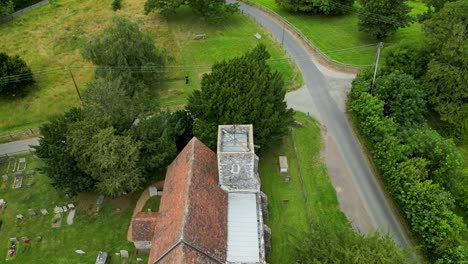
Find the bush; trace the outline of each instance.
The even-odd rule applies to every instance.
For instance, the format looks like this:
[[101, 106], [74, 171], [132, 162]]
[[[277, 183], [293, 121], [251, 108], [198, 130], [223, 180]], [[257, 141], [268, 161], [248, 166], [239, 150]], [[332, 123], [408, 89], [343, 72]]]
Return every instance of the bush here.
[[21, 96], [26, 94], [27, 88], [30, 84], [34, 82], [33, 76], [31, 70], [27, 64], [17, 55], [11, 57], [4, 53], [0, 53], [0, 97], [8, 97]]
[[113, 0], [112, 4], [112, 8], [115, 12], [116, 11], [122, 8], [121, 4], [122, 0]]

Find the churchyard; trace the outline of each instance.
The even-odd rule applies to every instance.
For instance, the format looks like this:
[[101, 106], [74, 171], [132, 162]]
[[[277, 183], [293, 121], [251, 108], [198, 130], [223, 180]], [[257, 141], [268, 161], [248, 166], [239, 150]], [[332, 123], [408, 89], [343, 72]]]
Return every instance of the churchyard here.
[[[0, 263], [31, 263], [56, 263], [94, 263], [99, 251], [107, 251], [111, 256], [111, 263], [121, 263], [120, 250], [128, 251], [128, 257], [125, 263], [138, 263], [136, 258], [142, 258], [142, 263], [146, 263], [146, 256], [136, 255], [133, 244], [127, 241], [127, 230], [135, 204], [140, 192], [116, 199], [109, 199], [96, 194], [81, 194], [71, 197], [61, 190], [55, 190], [51, 184], [51, 180], [39, 170], [43, 163], [28, 153], [14, 156], [0, 158], [0, 170], [2, 177], [2, 183], [0, 193]], [[157, 204], [151, 204], [150, 206], [154, 211], [158, 208]]]

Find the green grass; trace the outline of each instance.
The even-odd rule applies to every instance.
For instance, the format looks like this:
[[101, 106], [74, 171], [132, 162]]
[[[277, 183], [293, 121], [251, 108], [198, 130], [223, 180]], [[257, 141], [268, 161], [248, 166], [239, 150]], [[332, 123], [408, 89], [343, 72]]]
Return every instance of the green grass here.
[[148, 209], [151, 209], [152, 212], [158, 212], [159, 210], [161, 198], [160, 196], [154, 196], [150, 198], [149, 198], [146, 202], [142, 210], [144, 212], [148, 211]]
[[[185, 104], [187, 97], [194, 89], [198, 89], [202, 73], [210, 71], [213, 62], [239, 55], [255, 46], [256, 41], [253, 34], [258, 31], [264, 36], [260, 42], [264, 43], [272, 54], [272, 58], [281, 58], [286, 55], [261, 28], [240, 14], [235, 15], [223, 25], [210, 26], [186, 8], [181, 8], [173, 18], [166, 20], [155, 14], [146, 17], [142, 12], [145, 0], [125, 1], [121, 10], [113, 12], [111, 6], [112, 0], [95, 1], [89, 0], [57, 0], [57, 5], [46, 5], [0, 26], [0, 50], [11, 55], [18, 54], [30, 65], [37, 82], [31, 93], [24, 98], [13, 100], [0, 99], [0, 134], [16, 130], [46, 121], [52, 116], [60, 114], [74, 106], [79, 106], [80, 102], [66, 66], [72, 65], [72, 70], [80, 91], [85, 89], [86, 83], [93, 77], [93, 70], [90, 63], [83, 60], [79, 50], [87, 38], [105, 28], [111, 21], [113, 14], [126, 16], [140, 24], [141, 28], [153, 37], [157, 46], [173, 58], [168, 66], [185, 65], [184, 69], [173, 69], [166, 73], [161, 94], [163, 107], [179, 108]], [[294, 66], [285, 60], [271, 61], [274, 69], [283, 73], [285, 81], [290, 81], [295, 74]], [[193, 36], [200, 33], [208, 34], [208, 39], [195, 41]], [[302, 80], [300, 75], [289, 87], [300, 87]], [[190, 77], [190, 84], [185, 86], [184, 77], [186, 71]]]
[[[15, 190], [10, 189], [0, 192], [0, 198], [5, 199], [7, 203], [6, 209], [0, 213], [0, 220], [4, 221], [0, 229], [0, 263], [3, 263], [7, 252], [8, 238], [15, 237], [21, 242], [13, 260], [7, 262], [12, 263], [33, 263], [38, 264], [45, 263], [93, 263], [99, 251], [109, 251], [113, 257], [112, 263], [120, 263], [119, 258], [113, 254], [122, 249], [129, 250], [130, 256], [128, 263], [136, 263], [135, 250], [133, 244], [127, 241], [127, 231], [135, 204], [140, 194], [136, 193], [132, 195], [114, 200], [106, 199], [99, 213], [95, 215], [97, 194], [79, 195], [73, 198], [69, 198], [53, 189], [49, 178], [37, 171], [42, 162], [33, 158], [29, 155], [20, 155], [27, 158], [27, 170], [36, 169], [35, 181], [31, 188], [26, 188], [26, 179], [23, 179], [23, 187]], [[53, 216], [53, 208], [57, 205], [62, 206], [73, 202], [77, 209], [73, 225], [67, 225], [65, 214], [62, 219], [62, 226], [58, 229], [53, 229], [51, 225]], [[29, 247], [25, 246], [21, 240], [24, 235], [31, 239]], [[19, 224], [16, 219], [16, 214], [23, 214], [26, 218]], [[80, 257], [73, 251], [80, 249], [85, 251], [87, 255]], [[33, 217], [28, 215], [28, 208], [34, 209], [38, 215]], [[50, 214], [44, 217], [40, 212], [40, 208], [46, 208]], [[1, 176], [5, 171], [5, 166], [0, 166]], [[13, 176], [10, 169], [10, 187], [13, 181]], [[42, 238], [39, 242], [38, 236]]]
[[[358, 18], [356, 12], [340, 16], [329, 16], [309, 14], [299, 14], [286, 11], [280, 8], [276, 5], [275, 0], [246, 0], [261, 5], [279, 14], [297, 28], [322, 52], [332, 59], [345, 64], [358, 65], [368, 65], [372, 64], [376, 53], [377, 40], [363, 32], [358, 32]], [[415, 23], [409, 27], [398, 30], [395, 34], [384, 40], [385, 43], [390, 44], [397, 43], [404, 40], [415, 45], [419, 45], [421, 41], [421, 24]], [[417, 14], [425, 12], [426, 8], [422, 2], [410, 1], [409, 5], [413, 7], [412, 14]]]
[[[259, 167], [262, 185], [262, 191], [269, 196], [270, 219], [266, 223], [272, 230], [273, 251], [268, 257], [268, 263], [295, 263], [294, 246], [300, 246], [298, 239], [311, 229], [307, 217], [306, 208], [298, 172], [298, 164], [295, 156], [291, 134], [284, 138], [283, 143], [261, 156]], [[321, 222], [325, 221], [334, 225], [350, 225], [345, 216], [340, 210], [335, 191], [327, 175], [325, 167], [320, 159], [321, 139], [320, 129], [317, 122], [301, 113], [296, 113], [296, 119], [305, 125], [300, 128], [292, 128], [295, 138], [298, 151], [300, 165], [313, 222]], [[288, 160], [291, 179], [289, 183], [285, 183], [284, 178], [286, 174], [280, 174], [278, 166], [278, 156], [287, 156]], [[283, 200], [289, 200], [288, 204], [284, 204]]]

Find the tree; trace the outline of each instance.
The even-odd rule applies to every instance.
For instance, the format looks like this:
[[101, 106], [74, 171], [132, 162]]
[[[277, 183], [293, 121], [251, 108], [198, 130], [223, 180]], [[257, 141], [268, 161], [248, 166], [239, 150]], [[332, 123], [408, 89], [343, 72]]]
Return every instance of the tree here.
[[377, 79], [375, 87], [375, 95], [385, 102], [384, 110], [384, 114], [394, 118], [395, 122], [405, 127], [410, 126], [423, 124], [425, 121], [424, 116], [426, 112], [426, 103], [424, 89], [414, 80], [412, 76], [398, 71], [385, 75]]
[[398, 70], [410, 75], [417, 79], [418, 79], [424, 75], [427, 69], [427, 65], [429, 61], [429, 57], [421, 47], [418, 47], [411, 43], [407, 42], [403, 42], [393, 45], [385, 49], [384, 51], [386, 55], [385, 60], [383, 67], [384, 71], [388, 73]]
[[168, 127], [173, 129], [171, 133], [175, 140], [176, 146], [178, 151], [182, 151], [188, 142], [192, 139], [193, 135], [193, 125], [194, 121], [189, 111], [183, 110], [177, 110], [171, 114], [169, 123]]
[[146, 15], [154, 11], [158, 10], [161, 15], [165, 16], [169, 16], [175, 13], [176, 9], [182, 5], [187, 3], [192, 9], [196, 13], [210, 21], [215, 23], [222, 22], [222, 20], [226, 18], [227, 15], [232, 14], [238, 11], [238, 3], [228, 3], [224, 0], [190, 0], [186, 1], [178, 0], [146, 0], [144, 7]]
[[382, 235], [378, 232], [374, 232], [367, 235], [357, 233], [347, 226], [332, 225], [324, 221], [324, 222], [315, 223], [310, 233], [305, 233], [299, 238], [295, 238], [300, 243], [294, 243], [301, 246], [295, 247], [297, 263], [307, 264], [330, 263], [347, 263], [351, 264], [370, 263], [410, 263], [408, 251], [403, 251], [394, 243], [389, 235]]
[[278, 6], [287, 10], [297, 12], [315, 13], [332, 14], [341, 14], [349, 12], [354, 2], [353, 0], [339, 0], [335, 1], [327, 0], [324, 1], [320, 0], [275, 0]]
[[423, 0], [424, 4], [425, 2], [427, 6], [430, 10], [430, 8], [434, 8], [435, 12], [437, 12], [441, 10], [445, 3], [450, 2], [457, 1], [455, 0]]
[[139, 152], [140, 144], [132, 139], [130, 135], [124, 136], [115, 135], [115, 131], [113, 127], [100, 128], [88, 120], [84, 120], [74, 124], [72, 132], [70, 136], [71, 152], [77, 160], [80, 167], [82, 169], [96, 181], [95, 188], [102, 193], [114, 197], [121, 195], [125, 192], [131, 192], [140, 188], [144, 180], [137, 164], [139, 157]]
[[138, 116], [157, 112], [158, 106], [150, 97], [145, 88], [137, 89], [131, 98], [126, 92], [130, 89], [122, 79], [118, 78], [114, 79], [104, 78], [94, 78], [87, 86], [87, 88], [83, 94], [83, 107], [86, 117], [91, 120], [96, 120], [106, 118], [115, 129], [118, 134], [121, 134], [125, 131], [131, 129], [134, 122]]
[[165, 58], [162, 53], [155, 46], [153, 41], [150, 36], [140, 31], [138, 25], [123, 17], [114, 16], [111, 25], [98, 34], [87, 41], [82, 50], [82, 56], [99, 67], [96, 70], [96, 76], [111, 79], [120, 78], [128, 87], [127, 94], [132, 96], [136, 89], [133, 87], [143, 87], [142, 83], [148, 87], [153, 87], [159, 83], [162, 75], [162, 68], [165, 62]]
[[362, 0], [361, 3], [362, 7], [358, 15], [359, 20], [358, 25], [360, 31], [366, 32], [379, 40], [383, 39], [388, 35], [395, 32], [400, 28], [409, 26], [413, 19], [409, 14], [411, 8], [406, 4], [404, 0], [396, 0], [392, 1], [384, 0]]
[[287, 108], [284, 98], [286, 91], [280, 73], [272, 71], [266, 60], [270, 56], [264, 45], [259, 45], [251, 51], [240, 57], [214, 64], [212, 68], [212, 72], [203, 76], [200, 90], [196, 90], [189, 98], [187, 107], [194, 119], [194, 134], [206, 144], [214, 149], [216, 145], [218, 125], [227, 124], [253, 124], [255, 143], [264, 149], [280, 141], [287, 133], [288, 127], [293, 122], [293, 110]]
[[135, 139], [141, 142], [140, 158], [139, 162], [139, 166], [149, 178], [167, 167], [171, 161], [177, 156], [177, 150], [175, 141], [175, 137], [172, 132], [171, 115], [169, 112], [163, 112], [158, 115], [143, 118], [139, 123], [135, 131]]
[[19, 95], [24, 95], [29, 85], [34, 82], [33, 75], [30, 68], [25, 61], [21, 59], [18, 55], [12, 56], [8, 56], [7, 54], [0, 52], [0, 97], [13, 97]]
[[468, 54], [467, 50], [468, 44], [467, 30], [468, 26], [468, 0], [464, 0], [451, 3], [447, 3], [441, 11], [433, 15], [433, 17], [424, 23], [423, 29], [428, 50], [435, 55], [428, 65], [428, 70], [424, 78], [424, 86], [427, 92], [429, 101], [435, 110], [439, 113], [441, 120], [447, 123], [449, 131], [457, 138], [462, 141], [468, 139], [468, 74], [465, 73], [468, 66]]
[[95, 180], [79, 168], [77, 163], [71, 154], [68, 142], [70, 131], [70, 125], [83, 119], [82, 111], [77, 108], [73, 108], [64, 114], [53, 119], [40, 127], [41, 138], [39, 140], [39, 145], [33, 147], [40, 158], [44, 161], [45, 165], [43, 169], [46, 175], [53, 180], [53, 186], [58, 189], [69, 191], [73, 193], [88, 191], [92, 190], [94, 186]]
[[14, 12], [14, 4], [12, 0], [0, 0], [0, 18], [8, 15]]

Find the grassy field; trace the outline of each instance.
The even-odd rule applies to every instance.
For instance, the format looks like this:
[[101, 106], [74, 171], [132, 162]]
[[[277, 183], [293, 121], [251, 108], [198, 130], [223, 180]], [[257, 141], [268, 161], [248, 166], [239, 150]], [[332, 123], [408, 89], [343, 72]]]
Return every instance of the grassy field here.
[[[295, 155], [291, 135], [287, 135], [282, 143], [261, 157], [259, 168], [262, 185], [262, 191], [269, 196], [270, 219], [266, 223], [272, 230], [272, 237], [273, 249], [268, 258], [268, 263], [295, 263], [294, 245], [299, 245], [297, 239], [310, 230], [310, 223], [307, 218], [307, 208], [304, 198], [298, 172], [298, 162]], [[349, 226], [349, 222], [339, 208], [335, 191], [327, 175], [326, 169], [320, 159], [321, 139], [320, 129], [317, 122], [301, 113], [297, 113], [295, 118], [305, 125], [300, 128], [293, 128], [294, 135], [297, 147], [300, 166], [312, 217], [311, 222], [327, 222], [332, 224]], [[278, 156], [287, 156], [289, 165], [289, 175], [291, 179], [289, 183], [285, 183], [285, 174], [280, 174], [278, 166]], [[283, 200], [288, 200], [287, 205]]]
[[[291, 13], [280, 8], [276, 5], [275, 0], [246, 0], [263, 6], [279, 14], [297, 28], [322, 52], [332, 59], [342, 63], [356, 65], [369, 65], [373, 62], [376, 52], [377, 40], [363, 32], [358, 32], [358, 18], [356, 12], [341, 16], [328, 16], [320, 15]], [[401, 29], [395, 34], [384, 40], [387, 46], [403, 40], [418, 46], [421, 42], [421, 24], [415, 23], [409, 27]], [[413, 8], [412, 14], [424, 13], [427, 9], [423, 3], [414, 1], [409, 1], [409, 5]]]
[[[11, 55], [18, 54], [31, 66], [37, 83], [30, 94], [25, 98], [14, 100], [0, 100], [0, 134], [38, 126], [52, 116], [62, 113], [71, 107], [79, 105], [79, 100], [67, 67], [70, 66], [79, 87], [82, 91], [93, 75], [92, 65], [82, 59], [79, 50], [87, 38], [103, 29], [109, 24], [114, 13], [111, 8], [111, 0], [98, 1], [86, 0], [57, 0], [55, 4], [46, 5], [0, 26], [0, 50]], [[214, 62], [241, 54], [261, 42], [266, 45], [274, 58], [281, 58], [286, 55], [259, 26], [239, 14], [234, 16], [222, 25], [210, 26], [186, 8], [182, 8], [177, 15], [167, 20], [156, 15], [144, 16], [143, 11], [144, 0], [123, 1], [123, 8], [116, 13], [130, 18], [140, 24], [141, 28], [153, 37], [157, 47], [163, 49], [172, 59], [168, 64], [172, 67], [167, 70], [165, 79], [162, 84], [162, 107], [180, 108], [185, 102], [187, 95], [198, 88], [202, 74], [209, 71]], [[271, 60], [273, 68], [283, 73], [285, 81], [290, 82], [295, 75], [294, 66], [286, 60]], [[209, 39], [193, 41], [193, 35], [206, 33]], [[291, 83], [289, 87], [298, 87], [301, 82], [301, 76], [297, 76], [297, 81]], [[264, 37], [258, 42], [253, 35], [258, 31]], [[190, 78], [190, 85], [185, 85], [184, 76], [187, 72]], [[185, 67], [173, 67], [182, 65]]]
[[[136, 263], [136, 256], [133, 244], [126, 240], [127, 230], [136, 201], [141, 193], [136, 193], [130, 196], [112, 200], [107, 198], [98, 214], [96, 214], [96, 203], [97, 195], [93, 194], [79, 195], [73, 198], [69, 198], [55, 190], [50, 184], [50, 179], [36, 171], [34, 184], [29, 188], [26, 187], [26, 179], [24, 179], [22, 188], [14, 190], [10, 188], [13, 181], [13, 176], [10, 168], [9, 179], [9, 188], [0, 192], [0, 199], [5, 199], [7, 206], [0, 214], [0, 219], [3, 223], [0, 228], [0, 263], [4, 263], [7, 252], [9, 238], [15, 237], [21, 242], [13, 258], [7, 262], [12, 263], [33, 263], [38, 264], [52, 263], [93, 263], [99, 251], [109, 251], [113, 256], [113, 264], [120, 263], [120, 259], [113, 254], [122, 249], [128, 250], [130, 254], [129, 263]], [[61, 227], [57, 229], [51, 227], [54, 207], [66, 205], [73, 202], [77, 207], [73, 225], [66, 224], [66, 212], [63, 216]], [[21, 155], [27, 159], [27, 169], [37, 169], [42, 165], [40, 161], [33, 158], [29, 155]], [[30, 238], [29, 246], [25, 245], [21, 239], [24, 235]], [[73, 251], [80, 249], [85, 251], [86, 255], [80, 257]], [[19, 223], [16, 219], [16, 214], [23, 214], [26, 218]], [[40, 212], [40, 208], [46, 208], [50, 214], [44, 217]], [[37, 211], [37, 216], [28, 215], [28, 208]], [[0, 168], [2, 176], [5, 172], [6, 166], [1, 165]]]

